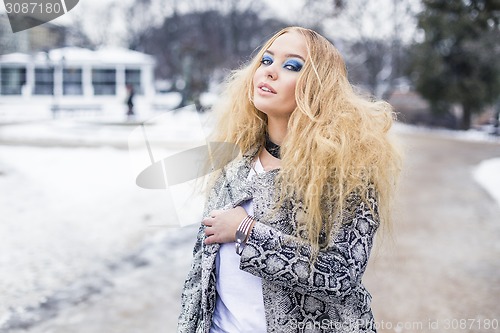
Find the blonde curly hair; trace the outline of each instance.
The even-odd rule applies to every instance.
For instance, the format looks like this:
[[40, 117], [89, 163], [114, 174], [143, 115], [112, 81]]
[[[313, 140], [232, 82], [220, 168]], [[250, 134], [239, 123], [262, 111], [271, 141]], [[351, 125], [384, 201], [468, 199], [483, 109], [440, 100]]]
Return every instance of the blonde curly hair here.
[[[279, 36], [289, 32], [297, 32], [304, 36], [308, 51], [307, 58], [298, 78], [295, 91], [296, 107], [289, 119], [287, 133], [281, 146], [281, 168], [277, 179], [279, 199], [278, 207], [288, 197], [300, 198], [306, 208], [306, 215], [297, 228], [306, 231], [306, 240], [318, 249], [321, 231], [338, 228], [343, 219], [332, 219], [331, 216], [343, 216], [347, 198], [355, 192], [366, 202], [369, 189], [374, 187], [379, 204], [377, 213], [382, 224], [390, 224], [391, 203], [401, 165], [400, 152], [388, 133], [392, 125], [394, 114], [389, 104], [382, 101], [376, 101], [357, 92], [348, 80], [346, 66], [339, 51], [325, 38], [313, 30], [297, 27], [288, 27], [278, 32], [268, 40], [247, 65], [231, 73], [225, 85], [225, 89], [214, 109], [217, 115], [217, 121], [211, 141], [234, 143], [243, 153], [258, 145], [263, 146], [267, 124], [267, 115], [256, 109], [252, 102], [254, 90], [253, 78], [264, 53]], [[227, 149], [213, 152], [215, 167], [219, 168], [228, 163], [231, 158]], [[333, 207], [330, 211], [324, 207]]]

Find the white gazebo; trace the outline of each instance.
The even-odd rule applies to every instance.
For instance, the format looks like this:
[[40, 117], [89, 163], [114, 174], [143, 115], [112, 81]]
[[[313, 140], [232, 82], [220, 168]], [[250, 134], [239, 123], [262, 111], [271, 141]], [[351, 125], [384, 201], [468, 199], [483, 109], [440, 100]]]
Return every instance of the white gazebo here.
[[155, 94], [154, 83], [154, 70], [155, 62], [152, 56], [139, 52], [121, 48], [105, 48], [94, 51], [88, 49], [73, 47], [67, 47], [34, 54], [13, 53], [0, 56], [0, 97], [4, 102], [9, 100], [28, 101], [39, 103], [65, 105], [103, 105], [109, 103], [123, 103], [127, 94], [126, 86], [131, 84], [134, 88], [136, 98], [143, 102], [152, 100]]

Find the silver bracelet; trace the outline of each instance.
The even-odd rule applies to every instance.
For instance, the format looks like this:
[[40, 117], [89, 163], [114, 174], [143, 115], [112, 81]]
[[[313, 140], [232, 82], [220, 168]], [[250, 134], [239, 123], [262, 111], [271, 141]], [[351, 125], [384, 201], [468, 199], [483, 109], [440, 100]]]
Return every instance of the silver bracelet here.
[[235, 235], [236, 240], [235, 241], [236, 254], [241, 255], [242, 251], [243, 251], [245, 242], [248, 235], [249, 231], [251, 225], [254, 220], [253, 216], [249, 215], [247, 215], [242, 221], [239, 225]]

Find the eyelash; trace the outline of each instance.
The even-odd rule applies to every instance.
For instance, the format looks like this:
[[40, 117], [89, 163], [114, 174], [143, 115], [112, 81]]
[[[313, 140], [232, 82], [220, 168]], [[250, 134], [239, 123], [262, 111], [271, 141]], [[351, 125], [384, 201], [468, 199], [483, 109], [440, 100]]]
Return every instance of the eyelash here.
[[261, 61], [261, 64], [267, 66], [267, 65], [271, 65], [273, 61], [270, 57], [263, 57]]
[[[295, 61], [290, 61], [286, 63], [285, 64], [283, 67], [291, 71], [298, 72], [302, 69], [302, 64], [299, 63]], [[270, 57], [267, 56], [262, 58], [261, 63], [262, 65], [267, 66], [271, 65], [273, 61]]]
[[284, 67], [292, 71], [299, 72], [301, 70], [302, 66], [302, 65], [297, 62], [293, 61], [289, 62], [291, 63], [285, 63]]

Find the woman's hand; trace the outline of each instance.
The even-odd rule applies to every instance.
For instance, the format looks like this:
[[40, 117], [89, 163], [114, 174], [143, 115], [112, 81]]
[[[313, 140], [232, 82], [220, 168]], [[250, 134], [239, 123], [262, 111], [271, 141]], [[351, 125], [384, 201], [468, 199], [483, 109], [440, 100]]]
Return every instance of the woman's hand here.
[[205, 244], [224, 243], [234, 242], [237, 229], [242, 220], [247, 216], [245, 209], [239, 206], [226, 210], [214, 210], [209, 213], [209, 217], [204, 218], [202, 222], [206, 227], [205, 230], [205, 234], [207, 237], [205, 240]]

